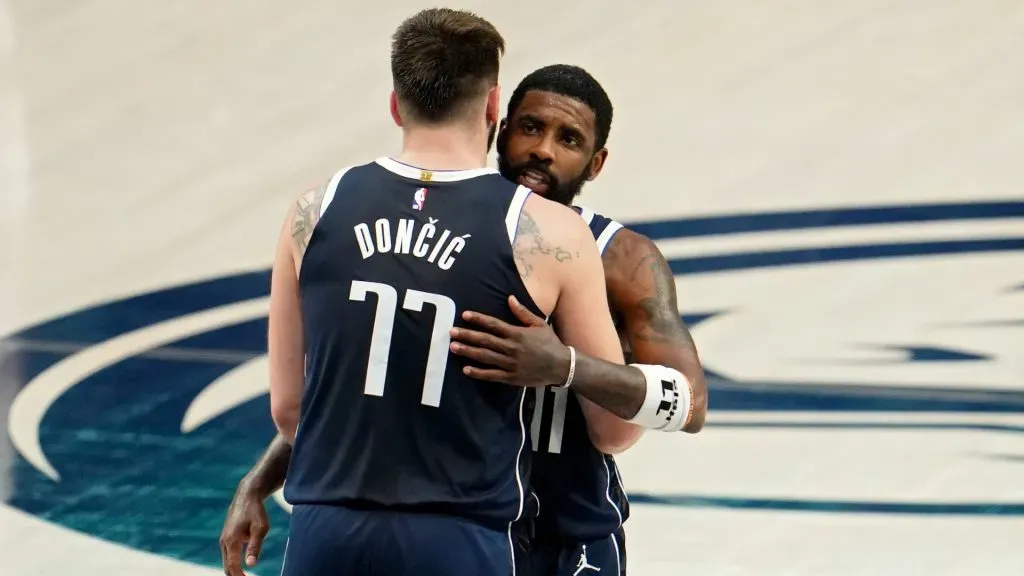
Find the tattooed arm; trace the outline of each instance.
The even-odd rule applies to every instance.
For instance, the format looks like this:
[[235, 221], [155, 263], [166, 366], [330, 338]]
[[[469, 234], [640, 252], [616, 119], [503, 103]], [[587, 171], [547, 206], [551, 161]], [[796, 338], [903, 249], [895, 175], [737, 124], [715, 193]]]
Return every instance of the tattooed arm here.
[[[608, 295], [605, 289], [604, 268], [591, 231], [577, 214], [569, 208], [532, 195], [528, 200], [521, 217], [513, 249], [521, 275], [533, 296], [537, 284], [556, 287], [557, 291], [552, 314], [553, 324], [565, 343], [578, 349], [579, 353], [622, 366], [623, 360], [622, 351], [608, 307]], [[589, 436], [595, 447], [606, 453], [616, 453], [626, 449], [639, 439], [643, 429], [622, 419], [583, 398], [581, 404], [587, 423]], [[564, 382], [568, 357], [556, 365]], [[558, 346], [554, 351], [567, 353], [565, 346]]]
[[270, 368], [270, 396], [272, 417], [279, 431], [289, 442], [293, 441], [299, 418], [299, 412], [304, 380], [304, 345], [298, 279], [301, 261], [320, 215], [320, 207], [326, 191], [326, 185], [303, 193], [292, 206], [281, 229], [277, 245], [272, 273], [268, 338], [268, 352]]
[[[614, 236], [603, 257], [609, 301], [618, 318], [623, 351], [628, 362], [668, 367], [683, 374], [692, 387], [692, 412], [682, 430], [693, 434], [701, 430], [706, 415], [707, 393], [704, 375], [693, 340], [678, 316], [674, 278], [666, 261], [654, 243], [647, 238], [628, 230], [622, 230]], [[494, 358], [493, 351], [500, 351], [504, 370], [481, 372], [477, 377], [522, 386], [560, 385], [564, 381], [569, 360], [567, 350], [541, 318], [537, 318], [516, 302], [512, 302], [513, 312], [528, 328], [514, 328], [488, 316], [472, 313], [469, 320], [487, 333], [460, 329], [453, 332], [454, 339], [460, 342], [455, 353], [477, 359]], [[625, 421], [636, 418], [649, 393], [647, 379], [643, 372], [633, 367], [589, 356], [580, 351], [577, 358], [572, 387], [592, 416], [597, 406]], [[566, 329], [566, 324], [560, 324], [560, 333]]]
[[[646, 237], [624, 228], [614, 236], [603, 256], [610, 304], [617, 314], [629, 362], [667, 366], [681, 372], [693, 386], [693, 415], [682, 431], [696, 433], [702, 429], [707, 411], [707, 389], [703, 371], [694, 341], [679, 315], [674, 277], [664, 257], [654, 243]], [[586, 396], [622, 417], [629, 418], [636, 414], [644, 398], [645, 384], [642, 378], [629, 381], [623, 378], [613, 379], [594, 374], [588, 381], [592, 386], [578, 388], [577, 393]], [[597, 366], [586, 367], [597, 372], [618, 368]]]

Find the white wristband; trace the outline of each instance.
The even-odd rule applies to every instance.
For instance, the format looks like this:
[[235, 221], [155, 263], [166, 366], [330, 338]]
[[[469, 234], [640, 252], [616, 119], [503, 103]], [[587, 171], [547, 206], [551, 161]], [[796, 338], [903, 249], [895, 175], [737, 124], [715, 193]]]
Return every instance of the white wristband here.
[[674, 432], [681, 430], [689, 420], [692, 410], [692, 386], [682, 373], [669, 367], [658, 365], [629, 364], [644, 374], [646, 382], [646, 395], [643, 403], [637, 414], [626, 421], [657, 431]]
[[570, 362], [568, 374], [565, 383], [558, 388], [569, 388], [572, 383], [574, 376], [576, 364], [576, 352], [573, 346], [567, 346], [570, 353]]

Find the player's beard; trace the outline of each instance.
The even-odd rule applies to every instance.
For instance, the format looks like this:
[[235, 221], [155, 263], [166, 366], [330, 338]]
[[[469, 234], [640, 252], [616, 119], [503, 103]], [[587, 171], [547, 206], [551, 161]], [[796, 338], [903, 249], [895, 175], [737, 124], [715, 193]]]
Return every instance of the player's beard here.
[[498, 154], [497, 158], [498, 168], [503, 177], [513, 182], [518, 182], [523, 173], [528, 170], [533, 170], [545, 175], [547, 182], [547, 190], [540, 194], [548, 199], [568, 206], [572, 204], [573, 199], [581, 193], [582, 188], [589, 178], [589, 163], [580, 175], [570, 181], [562, 182], [548, 170], [548, 163], [532, 157], [528, 160], [515, 166], [510, 165], [504, 153], [506, 149], [505, 143], [499, 138], [497, 150]]

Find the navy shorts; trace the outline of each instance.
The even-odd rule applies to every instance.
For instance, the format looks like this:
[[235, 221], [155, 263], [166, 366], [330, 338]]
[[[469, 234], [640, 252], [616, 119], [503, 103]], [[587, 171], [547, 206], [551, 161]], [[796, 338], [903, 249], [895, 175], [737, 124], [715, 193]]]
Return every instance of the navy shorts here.
[[626, 576], [626, 559], [624, 533], [621, 528], [616, 533], [601, 539], [588, 541], [564, 540], [549, 540], [542, 537], [536, 539], [532, 542], [529, 554], [529, 576]]
[[281, 576], [422, 576], [426, 575], [451, 576], [513, 576], [514, 564], [512, 536], [508, 531], [496, 531], [463, 519], [438, 515], [371, 510], [358, 510], [336, 506], [296, 505], [293, 509]]

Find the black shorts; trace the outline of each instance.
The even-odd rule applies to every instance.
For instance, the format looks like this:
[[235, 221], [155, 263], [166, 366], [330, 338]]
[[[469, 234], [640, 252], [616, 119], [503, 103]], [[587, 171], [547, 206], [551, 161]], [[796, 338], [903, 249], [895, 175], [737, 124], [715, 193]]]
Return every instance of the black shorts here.
[[513, 535], [508, 531], [496, 531], [463, 519], [430, 514], [359, 510], [334, 506], [297, 505], [293, 509], [281, 576], [415, 576], [434, 575], [457, 576], [521, 576], [514, 566]]

